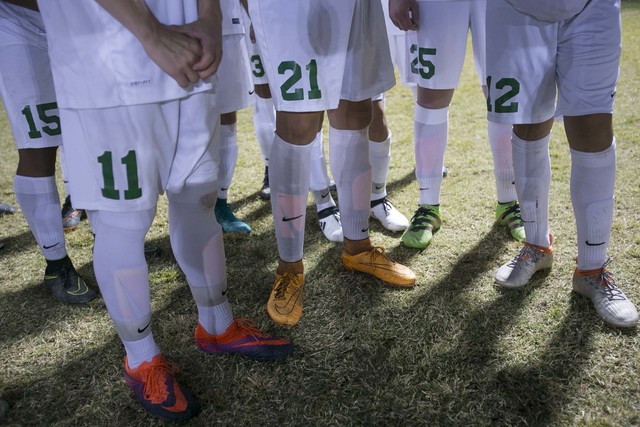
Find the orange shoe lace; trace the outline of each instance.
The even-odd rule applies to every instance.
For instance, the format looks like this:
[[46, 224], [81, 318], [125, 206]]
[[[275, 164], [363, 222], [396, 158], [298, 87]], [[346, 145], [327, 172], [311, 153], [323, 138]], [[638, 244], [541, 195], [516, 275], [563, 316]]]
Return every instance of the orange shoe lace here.
[[143, 391], [145, 399], [149, 400], [154, 404], [159, 404], [165, 401], [169, 393], [167, 389], [166, 382], [167, 376], [176, 374], [179, 372], [179, 368], [164, 361], [153, 364], [147, 369], [145, 383]]
[[275, 284], [275, 292], [276, 290], [275, 299], [284, 299], [290, 284], [294, 283], [296, 279], [296, 275], [294, 273], [286, 272], [280, 275]]

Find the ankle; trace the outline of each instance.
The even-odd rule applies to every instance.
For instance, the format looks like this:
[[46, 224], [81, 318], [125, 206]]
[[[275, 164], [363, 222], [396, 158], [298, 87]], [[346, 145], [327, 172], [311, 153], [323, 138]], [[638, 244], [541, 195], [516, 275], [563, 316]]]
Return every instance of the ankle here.
[[370, 238], [359, 240], [351, 240], [344, 238], [343, 244], [343, 248], [348, 254], [353, 255], [359, 254], [359, 253], [371, 251], [373, 247], [371, 243]]
[[304, 274], [304, 267], [302, 259], [294, 262], [287, 262], [280, 260], [279, 261], [277, 269], [277, 274], [291, 273], [296, 274]]

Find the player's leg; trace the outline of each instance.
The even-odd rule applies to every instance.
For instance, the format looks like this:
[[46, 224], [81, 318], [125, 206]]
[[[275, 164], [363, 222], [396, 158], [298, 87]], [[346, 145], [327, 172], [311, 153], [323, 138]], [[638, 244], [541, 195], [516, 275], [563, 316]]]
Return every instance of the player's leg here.
[[[227, 32], [237, 31], [238, 33], [223, 34], [223, 49], [225, 53], [217, 73], [218, 79], [216, 90], [219, 105], [220, 117], [220, 157], [218, 183], [218, 198], [215, 209], [216, 218], [224, 232], [233, 232], [248, 233], [252, 230], [250, 226], [236, 217], [227, 201], [228, 197], [228, 191], [231, 186], [238, 156], [237, 125], [237, 111], [247, 107], [252, 103], [251, 93], [252, 87], [247, 47], [244, 37], [242, 24], [235, 24], [232, 29], [225, 28]], [[226, 2], [223, 6], [223, 12], [230, 16], [241, 15], [238, 3]]]
[[247, 233], [251, 232], [251, 227], [247, 224], [236, 217], [227, 201], [227, 194], [232, 182], [238, 155], [237, 132], [236, 124], [237, 118], [235, 111], [233, 112], [221, 114], [220, 119], [220, 158], [218, 195], [214, 212], [217, 222], [221, 225], [224, 232], [234, 232]]
[[[555, 112], [555, 82], [557, 25], [543, 22], [517, 11], [506, 0], [487, 2], [487, 103], [489, 120], [501, 123], [516, 123], [513, 127], [512, 143], [515, 184], [526, 235], [525, 245], [516, 256], [497, 270], [495, 279], [498, 284], [507, 287], [520, 287], [526, 285], [536, 271], [550, 268], [553, 260], [549, 227], [549, 190], [551, 174], [549, 151], [550, 133]], [[524, 55], [503, 55], [503, 51], [523, 51]], [[532, 44], [539, 46], [535, 51], [530, 48]], [[535, 65], [523, 67], [522, 63]]]
[[[501, 123], [493, 121], [488, 121], [488, 140], [493, 160], [497, 199], [495, 215], [498, 225], [505, 227], [512, 239], [519, 241], [524, 241], [525, 233], [515, 187], [515, 179], [513, 167], [511, 143], [512, 127], [511, 123]], [[470, 26], [473, 44], [474, 63], [485, 97], [487, 96], [486, 75], [486, 0], [475, 0], [471, 3]]]
[[406, 287], [415, 285], [416, 276], [410, 269], [389, 259], [382, 248], [374, 247], [369, 238], [370, 193], [371, 185], [371, 166], [368, 159], [368, 125], [371, 120], [371, 100], [356, 102], [341, 100], [337, 109], [328, 111], [330, 123], [330, 158], [331, 168], [340, 198], [340, 209], [343, 226], [344, 239], [342, 257], [342, 261], [345, 268], [367, 273], [393, 285]]
[[416, 176], [419, 187], [419, 206], [402, 238], [403, 244], [409, 247], [423, 249], [429, 245], [434, 233], [438, 231], [442, 223], [440, 208], [440, 195], [444, 164], [444, 155], [448, 141], [449, 107], [455, 89], [458, 85], [466, 50], [472, 1], [440, 2], [420, 1], [420, 30], [406, 34], [405, 49], [409, 54], [406, 60], [409, 64], [410, 80], [418, 85], [416, 103], [414, 107], [414, 144], [416, 167]]
[[269, 157], [274, 136], [275, 126], [275, 110], [268, 84], [254, 85], [256, 95], [253, 112], [253, 120], [255, 132], [260, 148], [265, 166], [264, 170], [262, 187], [259, 192], [259, 196], [265, 200], [270, 200], [269, 167]]
[[387, 198], [387, 185], [391, 155], [392, 134], [387, 126], [385, 114], [385, 98], [383, 93], [372, 101], [372, 119], [368, 129], [369, 147], [369, 159], [372, 169], [371, 208], [370, 213], [373, 218], [379, 221], [384, 228], [391, 231], [403, 231], [408, 227], [409, 221]]
[[331, 194], [330, 187], [330, 180], [327, 170], [327, 164], [324, 152], [322, 127], [321, 126], [312, 143], [312, 147], [310, 169], [310, 188], [316, 207], [320, 228], [327, 239], [334, 242], [343, 242], [343, 237], [339, 210]]
[[60, 123], [42, 22], [38, 13], [16, 6], [2, 3], [3, 23], [11, 26], [10, 31], [0, 27], [0, 43], [3, 53], [9, 60], [0, 62], [0, 90], [18, 150], [19, 160], [14, 183], [16, 198], [26, 220], [47, 262], [44, 282], [48, 290], [56, 298], [67, 303], [84, 303], [94, 298], [98, 293], [89, 287], [78, 275], [67, 254], [60, 212], [60, 202], [55, 179], [56, 148], [62, 143]]
[[591, 299], [599, 315], [610, 325], [618, 327], [632, 327], [638, 323], [637, 309], [616, 283], [613, 274], [608, 268], [611, 261], [607, 255], [613, 221], [615, 180], [616, 176], [616, 144], [612, 124], [612, 115], [619, 69], [621, 35], [619, 2], [607, 2], [589, 3], [579, 15], [572, 19], [569, 25], [563, 27], [558, 48], [558, 112], [564, 115], [565, 128], [571, 151], [571, 197], [576, 220], [578, 249], [577, 264], [573, 279], [573, 290]]

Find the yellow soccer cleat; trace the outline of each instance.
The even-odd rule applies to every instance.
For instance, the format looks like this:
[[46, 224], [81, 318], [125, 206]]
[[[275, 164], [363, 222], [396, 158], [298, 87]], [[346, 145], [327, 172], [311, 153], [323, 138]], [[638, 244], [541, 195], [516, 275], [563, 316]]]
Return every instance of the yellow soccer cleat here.
[[267, 304], [267, 310], [269, 315], [276, 324], [287, 327], [293, 327], [298, 323], [302, 315], [302, 290], [304, 282], [304, 275], [286, 272], [282, 274], [276, 274], [273, 288]]
[[379, 279], [392, 285], [404, 287], [410, 287], [415, 285], [416, 281], [416, 276], [411, 269], [390, 259], [386, 256], [383, 248], [379, 247], [374, 247], [370, 250], [353, 255], [343, 251], [341, 256], [343, 265], [346, 269], [358, 271], [370, 274]]

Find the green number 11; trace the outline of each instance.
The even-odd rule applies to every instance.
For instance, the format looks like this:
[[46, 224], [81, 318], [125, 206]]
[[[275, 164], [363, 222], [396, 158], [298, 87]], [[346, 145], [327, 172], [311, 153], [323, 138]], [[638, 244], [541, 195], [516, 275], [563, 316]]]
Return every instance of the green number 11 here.
[[[125, 164], [128, 188], [124, 192], [124, 200], [130, 200], [142, 197], [142, 190], [139, 186], [139, 180], [138, 175], [136, 154], [134, 150], [130, 150], [125, 157], [121, 157], [121, 162], [124, 166]], [[120, 191], [115, 189], [115, 184], [113, 168], [112, 151], [105, 151], [102, 155], [97, 158], [98, 162], [102, 165], [102, 172], [104, 184], [104, 188], [102, 188], [102, 193], [103, 197], [115, 200], [120, 200]]]

